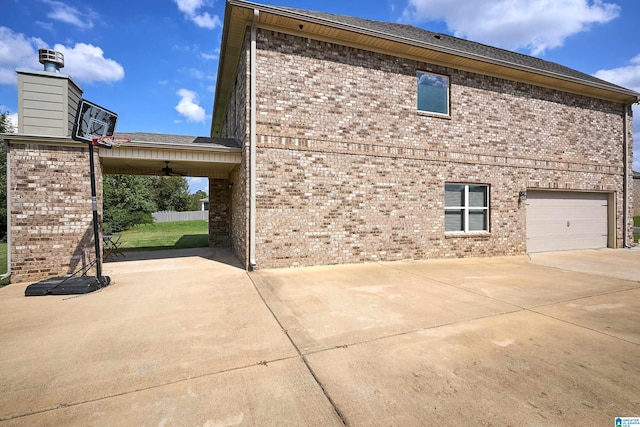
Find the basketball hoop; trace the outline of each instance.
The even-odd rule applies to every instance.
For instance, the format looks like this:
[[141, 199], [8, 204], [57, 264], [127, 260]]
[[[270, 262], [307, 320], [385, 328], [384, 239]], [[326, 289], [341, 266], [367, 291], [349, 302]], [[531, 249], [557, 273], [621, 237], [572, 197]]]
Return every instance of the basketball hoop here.
[[110, 149], [115, 146], [118, 147], [125, 143], [130, 142], [130, 138], [125, 137], [116, 135], [104, 135], [104, 136], [92, 139], [92, 145], [104, 148]]

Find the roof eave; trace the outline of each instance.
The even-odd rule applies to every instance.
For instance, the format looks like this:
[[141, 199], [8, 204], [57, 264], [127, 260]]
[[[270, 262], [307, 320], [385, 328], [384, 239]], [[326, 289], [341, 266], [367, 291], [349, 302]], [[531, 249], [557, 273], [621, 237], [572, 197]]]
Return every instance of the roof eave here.
[[[210, 152], [233, 153], [241, 153], [243, 149], [234, 147], [227, 147], [211, 144], [181, 144], [162, 142], [138, 141], [132, 140], [126, 143], [126, 147], [163, 149], [174, 150]], [[73, 140], [71, 137], [67, 137], [10, 133], [0, 134], [0, 139], [9, 143], [26, 144], [49, 144], [80, 147], [89, 145], [87, 142]]]

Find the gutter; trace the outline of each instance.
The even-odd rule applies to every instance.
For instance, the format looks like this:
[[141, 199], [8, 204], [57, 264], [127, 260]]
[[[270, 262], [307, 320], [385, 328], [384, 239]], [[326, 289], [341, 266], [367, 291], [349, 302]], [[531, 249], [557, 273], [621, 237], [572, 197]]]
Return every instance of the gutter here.
[[69, 137], [54, 136], [46, 135], [6, 134], [2, 134], [5, 141], [8, 144], [16, 143], [21, 144], [58, 145], [78, 147], [86, 145], [86, 143], [73, 140]]
[[257, 74], [256, 54], [257, 24], [259, 20], [259, 11], [256, 7], [253, 11], [253, 19], [251, 29], [250, 64], [250, 175], [249, 173], [250, 181], [250, 205], [249, 244], [249, 271], [253, 270], [257, 264], [256, 259], [256, 177], [257, 170], [256, 151], [256, 144], [257, 140], [256, 131], [257, 114], [256, 110], [257, 102], [256, 89], [257, 85], [256, 72]]
[[[234, 147], [227, 147], [206, 143], [179, 143], [163, 142], [141, 141], [131, 140], [125, 147], [139, 148], [164, 149], [190, 151], [199, 151], [229, 153], [241, 153], [243, 149]], [[82, 142], [76, 141], [69, 137], [61, 137], [46, 135], [36, 135], [4, 134], [7, 142], [30, 144], [33, 143], [40, 145], [48, 145], [46, 144], [80, 147], [86, 147], [86, 142]], [[123, 137], [129, 134], [122, 133]]]
[[179, 150], [188, 151], [201, 151], [227, 153], [241, 153], [243, 149], [239, 148], [229, 147], [213, 146], [202, 144], [181, 144], [158, 142], [136, 141], [133, 140], [126, 144], [126, 147], [138, 148], [159, 149]]
[[623, 242], [622, 246], [625, 248], [629, 247], [628, 240], [628, 231], [629, 189], [628, 180], [629, 182], [629, 160], [628, 156], [629, 146], [628, 136], [629, 126], [629, 111], [633, 104], [624, 104], [623, 131], [623, 160], [624, 164], [623, 183]]

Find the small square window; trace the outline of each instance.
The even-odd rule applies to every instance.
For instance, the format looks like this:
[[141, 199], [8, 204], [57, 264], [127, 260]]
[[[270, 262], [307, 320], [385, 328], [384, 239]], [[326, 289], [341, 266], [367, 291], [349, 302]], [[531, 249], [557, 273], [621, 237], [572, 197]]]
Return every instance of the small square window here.
[[444, 115], [449, 115], [449, 77], [442, 75], [418, 71], [417, 74], [417, 104], [418, 111]]
[[469, 184], [445, 184], [445, 233], [454, 233], [489, 232], [489, 186], [485, 185]]

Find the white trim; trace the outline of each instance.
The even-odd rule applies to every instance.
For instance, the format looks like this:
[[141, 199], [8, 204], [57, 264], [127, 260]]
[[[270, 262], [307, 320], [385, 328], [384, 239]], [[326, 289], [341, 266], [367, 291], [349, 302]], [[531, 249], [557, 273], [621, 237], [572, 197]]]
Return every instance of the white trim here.
[[256, 41], [257, 37], [257, 29], [256, 25], [259, 19], [259, 10], [254, 8], [254, 13], [251, 31], [250, 62], [250, 169], [249, 173], [250, 183], [250, 204], [249, 245], [249, 269], [253, 269], [256, 265], [256, 190], [256, 172], [257, 167], [256, 154], [256, 147], [257, 139], [256, 132], [257, 114], [256, 110], [257, 106], [257, 97], [256, 95], [257, 81], [256, 75], [257, 71], [256, 56], [257, 45]]
[[[629, 231], [628, 227], [629, 193], [629, 160], [628, 156], [629, 146], [628, 138], [629, 126], [629, 118], [628, 113], [631, 106], [624, 105], [623, 129], [623, 139], [622, 143], [623, 147], [623, 160], [624, 164], [623, 171], [623, 212], [622, 219], [623, 223], [622, 247], [625, 248], [629, 246], [627, 236]], [[631, 224], [632, 228], [633, 224]]]

